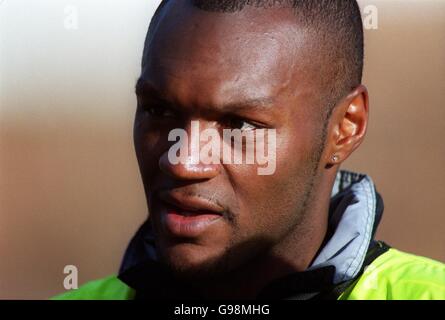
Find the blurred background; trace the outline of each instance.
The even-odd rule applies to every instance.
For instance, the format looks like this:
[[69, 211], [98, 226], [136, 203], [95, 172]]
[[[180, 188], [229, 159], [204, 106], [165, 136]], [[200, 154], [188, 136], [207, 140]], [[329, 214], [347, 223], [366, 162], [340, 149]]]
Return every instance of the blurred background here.
[[[63, 291], [63, 270], [66, 265], [76, 265], [79, 271], [79, 284], [116, 272], [129, 239], [148, 214], [132, 143], [132, 125], [136, 102], [133, 92], [139, 69], [144, 37], [151, 17], [159, 1], [149, 0], [118, 1], [114, 0], [0, 0], [0, 298], [44, 299]], [[378, 28], [366, 30], [366, 62], [364, 83], [368, 86], [371, 96], [371, 123], [366, 142], [343, 167], [367, 173], [374, 179], [385, 202], [385, 214], [377, 236], [397, 248], [445, 262], [445, 168], [445, 0], [376, 0], [360, 2], [362, 8], [373, 4], [378, 10]]]

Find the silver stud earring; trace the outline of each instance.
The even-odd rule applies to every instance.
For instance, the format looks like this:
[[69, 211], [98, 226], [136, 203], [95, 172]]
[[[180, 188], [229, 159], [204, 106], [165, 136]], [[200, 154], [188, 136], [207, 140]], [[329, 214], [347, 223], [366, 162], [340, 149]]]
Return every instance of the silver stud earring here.
[[337, 155], [333, 155], [332, 157], [332, 161], [336, 163], [337, 161], [338, 163], [339, 157], [338, 155]]

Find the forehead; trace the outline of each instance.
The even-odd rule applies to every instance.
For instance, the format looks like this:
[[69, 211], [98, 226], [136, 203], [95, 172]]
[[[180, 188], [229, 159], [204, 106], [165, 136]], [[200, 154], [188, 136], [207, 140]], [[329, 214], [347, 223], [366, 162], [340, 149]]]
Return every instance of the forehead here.
[[303, 68], [305, 52], [305, 34], [296, 24], [293, 12], [288, 9], [268, 9], [248, 7], [237, 13], [225, 13], [207, 12], [194, 8], [185, 1], [173, 1], [164, 8], [161, 21], [155, 31], [146, 51], [147, 62], [143, 69], [142, 77], [160, 90], [175, 95], [174, 99], [183, 99], [185, 103], [209, 105], [217, 105], [242, 99], [252, 99], [275, 96], [301, 90], [307, 85]]

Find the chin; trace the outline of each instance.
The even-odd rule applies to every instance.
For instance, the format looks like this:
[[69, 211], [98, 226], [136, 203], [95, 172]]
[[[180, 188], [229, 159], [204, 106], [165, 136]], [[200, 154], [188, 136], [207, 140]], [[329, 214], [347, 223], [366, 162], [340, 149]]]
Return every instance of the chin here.
[[164, 252], [159, 252], [163, 263], [179, 278], [195, 280], [202, 280], [214, 277], [224, 273], [228, 271], [228, 255], [226, 250], [214, 248], [206, 248], [199, 245], [187, 243], [178, 244], [165, 248]]

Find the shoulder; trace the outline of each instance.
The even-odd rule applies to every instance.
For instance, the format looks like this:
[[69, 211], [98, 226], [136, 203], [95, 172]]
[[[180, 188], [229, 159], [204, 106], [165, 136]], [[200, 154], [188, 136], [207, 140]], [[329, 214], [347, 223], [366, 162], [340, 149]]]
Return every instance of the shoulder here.
[[390, 249], [379, 257], [365, 269], [364, 273], [359, 278], [339, 299], [364, 299], [394, 300], [445, 299], [445, 264], [428, 258], [422, 257], [407, 253], [394, 249]]
[[92, 281], [87, 283], [83, 285], [77, 289], [68, 291], [64, 293], [51, 298], [51, 300], [129, 300], [133, 299], [134, 295], [134, 291], [114, 275], [108, 277]]

